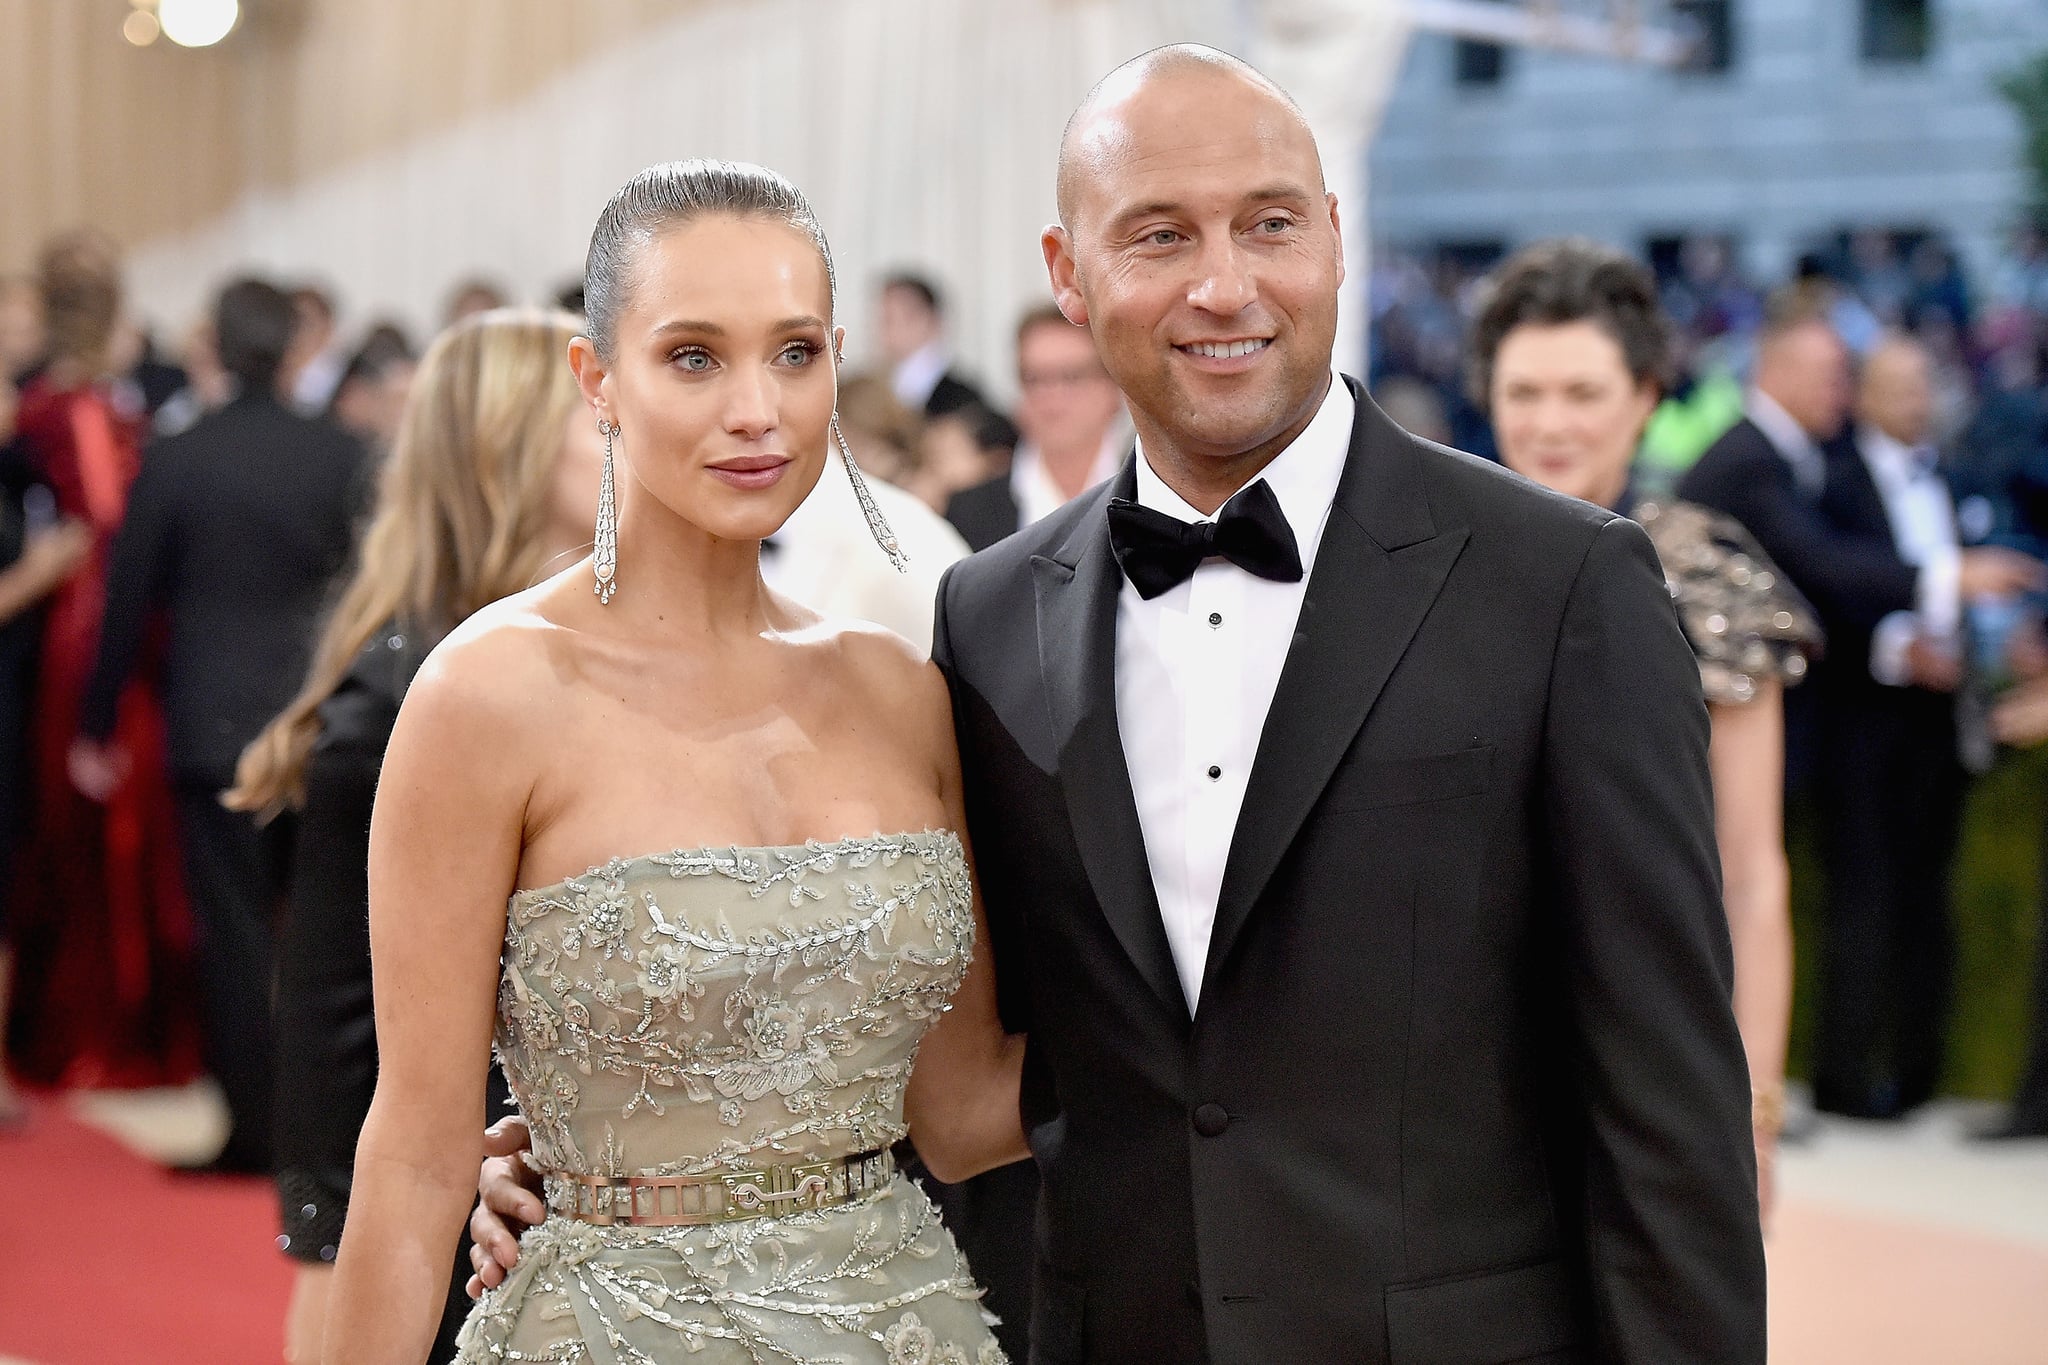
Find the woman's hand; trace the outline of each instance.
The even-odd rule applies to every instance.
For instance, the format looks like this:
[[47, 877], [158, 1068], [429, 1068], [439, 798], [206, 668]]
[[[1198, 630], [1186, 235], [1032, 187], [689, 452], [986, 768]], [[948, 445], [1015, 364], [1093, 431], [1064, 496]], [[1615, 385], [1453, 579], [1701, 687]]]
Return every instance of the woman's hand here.
[[479, 1201], [470, 1219], [472, 1275], [466, 1288], [471, 1298], [479, 1298], [488, 1289], [495, 1288], [518, 1263], [518, 1237], [521, 1230], [542, 1222], [546, 1210], [539, 1194], [542, 1178], [524, 1157], [531, 1147], [530, 1131], [525, 1119], [513, 1115], [494, 1124], [485, 1131], [485, 1157], [478, 1178]]

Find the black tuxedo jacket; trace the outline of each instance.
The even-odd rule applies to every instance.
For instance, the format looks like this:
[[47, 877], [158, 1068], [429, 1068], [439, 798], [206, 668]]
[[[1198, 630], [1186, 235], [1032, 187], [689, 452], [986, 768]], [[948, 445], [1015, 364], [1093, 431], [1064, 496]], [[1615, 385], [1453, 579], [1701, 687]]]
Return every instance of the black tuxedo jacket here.
[[1020, 530], [1021, 512], [1012, 488], [1010, 476], [1006, 473], [952, 494], [945, 510], [946, 518], [975, 552], [984, 549]]
[[80, 729], [95, 739], [112, 733], [119, 691], [136, 664], [153, 611], [167, 608], [170, 628], [164, 688], [170, 764], [177, 772], [216, 781], [231, 773], [241, 750], [300, 688], [331, 579], [346, 564], [354, 520], [368, 490], [364, 451], [352, 438], [331, 425], [296, 415], [268, 395], [240, 397], [180, 434], [158, 442], [147, 451], [115, 541], [97, 663], [85, 697]]
[[1513, 1361], [1762, 1362], [1765, 1293], [1744, 1060], [1729, 1003], [1732, 968], [1718, 881], [1699, 679], [1648, 540], [1634, 524], [1402, 432], [1353, 384], [1359, 410], [1350, 453], [1257, 753], [1220, 896], [1198, 1011], [1190, 1019], [1160, 920], [1116, 721], [1113, 638], [1119, 586], [1103, 509], [1133, 472], [951, 571], [941, 589], [934, 652], [952, 687], [969, 814], [1006, 1016], [1029, 1031], [1025, 1119], [1043, 1177], [1033, 1327], [1034, 1361], [1457, 1365]]
[[[1827, 627], [1830, 656], [1845, 654], [1850, 642], [1835, 633], [1845, 627], [1865, 637], [1886, 614], [1915, 606], [1918, 571], [1898, 558], [1879, 503], [1880, 524], [1839, 523], [1819, 500], [1799, 488], [1788, 464], [1756, 423], [1745, 417], [1711, 446], [1678, 485], [1679, 496], [1725, 513], [1743, 525], [1821, 614]], [[1825, 451], [1829, 485], [1833, 483], [1840, 467], [1839, 450]]]

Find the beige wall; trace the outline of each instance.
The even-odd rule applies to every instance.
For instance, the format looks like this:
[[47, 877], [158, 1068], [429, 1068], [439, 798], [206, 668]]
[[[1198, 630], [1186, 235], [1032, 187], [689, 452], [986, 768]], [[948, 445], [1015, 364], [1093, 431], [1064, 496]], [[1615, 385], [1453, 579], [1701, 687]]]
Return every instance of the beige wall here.
[[165, 41], [137, 50], [120, 37], [121, 0], [0, 0], [0, 271], [24, 268], [48, 234], [83, 223], [101, 227], [132, 248], [218, 217], [250, 191], [280, 192], [520, 97], [565, 68], [704, 3], [697, 0], [246, 0], [244, 24], [218, 48], [188, 51]]

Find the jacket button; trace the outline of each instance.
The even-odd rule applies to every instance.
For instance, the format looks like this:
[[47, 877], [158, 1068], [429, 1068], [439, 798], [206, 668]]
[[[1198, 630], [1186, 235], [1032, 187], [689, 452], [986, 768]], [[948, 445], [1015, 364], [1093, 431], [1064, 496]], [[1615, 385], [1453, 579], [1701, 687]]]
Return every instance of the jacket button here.
[[1222, 1106], [1212, 1103], [1206, 1103], [1197, 1107], [1193, 1113], [1193, 1126], [1198, 1133], [1206, 1138], [1220, 1136], [1227, 1128], [1230, 1121], [1229, 1116]]

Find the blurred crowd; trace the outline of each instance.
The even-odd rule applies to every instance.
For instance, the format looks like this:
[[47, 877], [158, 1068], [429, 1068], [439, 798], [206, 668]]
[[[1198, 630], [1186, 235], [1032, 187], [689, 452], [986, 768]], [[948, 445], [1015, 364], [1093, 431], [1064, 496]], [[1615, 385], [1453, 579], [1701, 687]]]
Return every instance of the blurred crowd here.
[[[598, 502], [597, 449], [568, 380], [510, 382], [514, 339], [548, 365], [581, 308], [580, 287], [521, 301], [480, 278], [451, 288], [437, 339], [382, 319], [343, 326], [344, 302], [314, 283], [241, 278], [174, 342], [150, 335], [123, 307], [119, 255], [103, 237], [81, 232], [51, 242], [33, 272], [0, 280], [0, 1017], [6, 1027], [0, 1128], [21, 1118], [8, 1073], [43, 1086], [133, 1086], [215, 1075], [233, 1117], [217, 1171], [278, 1170], [273, 981], [306, 832], [294, 828], [324, 741], [348, 734], [352, 660], [390, 654], [389, 711], [425, 648], [478, 606], [581, 557]], [[1725, 240], [1696, 237], [1643, 264], [1585, 244], [1498, 261], [1388, 251], [1372, 275], [1370, 388], [1403, 426], [1651, 523], [1714, 702], [1734, 708], [1784, 683], [1783, 729], [1728, 775], [1776, 804], [1780, 766], [1820, 805], [1828, 880], [1815, 1098], [1834, 1113], [1892, 1118], [1933, 1095], [1949, 998], [1947, 896], [1963, 794], [1996, 745], [2048, 739], [2048, 636], [2041, 631], [2048, 512], [2048, 234], [2024, 229], [1988, 277], [1971, 279], [1940, 240], [1864, 230], [1771, 283], [1744, 279]], [[811, 604], [929, 639], [932, 588], [946, 564], [1040, 519], [1113, 473], [1132, 447], [1132, 429], [1088, 333], [1045, 304], [1017, 318], [1007, 411], [950, 350], [940, 283], [910, 270], [888, 276], [851, 325], [872, 337], [873, 369], [841, 377], [838, 426], [916, 569], [900, 580], [862, 539], [854, 482], [832, 461], [820, 492], [763, 550], [770, 583]], [[1739, 980], [1779, 981], [1754, 1008], [1760, 1132], [1777, 1132], [1790, 957], [1767, 926], [1745, 947], [1738, 810], [1722, 811]], [[303, 1171], [285, 1201], [294, 1254], [330, 1260], [338, 1228]], [[2005, 1131], [2048, 1133], [2048, 999], [2042, 1001], [2028, 1076]], [[1782, 838], [1772, 816], [1759, 903], [1782, 915]], [[1686, 600], [1686, 562], [1727, 597]], [[389, 719], [364, 744], [368, 798]], [[357, 866], [354, 833], [318, 856]]]
[[[1640, 456], [1646, 473], [1660, 486], [1674, 482], [1735, 419], [1772, 301], [1794, 296], [1824, 315], [1854, 355], [1866, 354], [1887, 331], [1904, 331], [1928, 349], [1936, 405], [1930, 437], [1944, 452], [1945, 465], [1969, 492], [1989, 492], [2009, 470], [1978, 467], [2019, 456], [2028, 415], [2048, 374], [2048, 231], [2025, 224], [2016, 229], [1997, 263], [1979, 279], [1967, 276], [1956, 253], [1937, 236], [1872, 228], [1843, 233], [1840, 242], [1802, 256], [1785, 279], [1756, 280], [1742, 272], [1729, 239], [1705, 234], [1658, 245], [1648, 261], [1674, 335], [1676, 379], [1647, 431]], [[1500, 255], [1490, 250], [1396, 250], [1380, 253], [1371, 278], [1371, 383], [1378, 398], [1415, 430], [1477, 453], [1496, 454], [1493, 434], [1478, 399], [1469, 391], [1465, 341]]]

